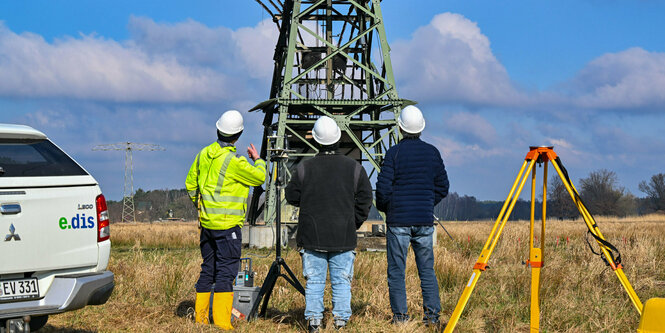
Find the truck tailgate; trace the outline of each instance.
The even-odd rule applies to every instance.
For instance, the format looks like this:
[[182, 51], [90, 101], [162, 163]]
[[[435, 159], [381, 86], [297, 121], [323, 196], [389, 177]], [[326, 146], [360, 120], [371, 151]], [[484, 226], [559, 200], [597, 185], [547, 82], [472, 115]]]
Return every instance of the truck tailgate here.
[[84, 184], [60, 186], [12, 188], [0, 187], [0, 206], [4, 207], [0, 219], [0, 255], [2, 262], [0, 266], [0, 275], [7, 274], [93, 266], [97, 265], [98, 257], [97, 232], [97, 217], [95, 203], [96, 196], [100, 194], [99, 188], [90, 176], [91, 181]]

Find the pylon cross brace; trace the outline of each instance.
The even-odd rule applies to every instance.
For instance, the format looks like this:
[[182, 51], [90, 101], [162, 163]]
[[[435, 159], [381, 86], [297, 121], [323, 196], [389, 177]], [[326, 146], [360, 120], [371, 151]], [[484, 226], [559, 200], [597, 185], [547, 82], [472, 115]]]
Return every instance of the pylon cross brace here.
[[[600, 254], [615, 273], [639, 314], [642, 314], [643, 306], [640, 300], [623, 271], [619, 256], [615, 257], [612, 251], [617, 251], [610, 243], [605, 240], [594, 219], [582, 201], [577, 190], [572, 183], [560, 159], [551, 147], [530, 147], [516, 179], [503, 205], [477, 261], [474, 265], [472, 274], [453, 312], [444, 332], [449, 333], [453, 331], [482, 273], [489, 268], [488, 263], [490, 257], [497, 244], [501, 234], [527, 180], [531, 174], [531, 203], [529, 253], [529, 258], [526, 263], [531, 269], [531, 287], [530, 328], [531, 332], [538, 332], [540, 315], [539, 304], [540, 271], [544, 266], [544, 255], [546, 216], [548, 162], [553, 165], [581, 215], [589, 231], [597, 242], [600, 248]], [[540, 246], [535, 248], [534, 243], [536, 168], [536, 164], [543, 164], [543, 191]]]

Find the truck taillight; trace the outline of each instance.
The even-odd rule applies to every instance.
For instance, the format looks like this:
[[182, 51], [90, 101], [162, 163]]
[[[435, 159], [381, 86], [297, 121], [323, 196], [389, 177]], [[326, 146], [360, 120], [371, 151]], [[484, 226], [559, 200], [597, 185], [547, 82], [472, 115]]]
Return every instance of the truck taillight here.
[[108, 212], [106, 201], [104, 196], [101, 194], [96, 197], [96, 206], [98, 226], [98, 234], [97, 232], [98, 243], [109, 239], [110, 235], [110, 230]]

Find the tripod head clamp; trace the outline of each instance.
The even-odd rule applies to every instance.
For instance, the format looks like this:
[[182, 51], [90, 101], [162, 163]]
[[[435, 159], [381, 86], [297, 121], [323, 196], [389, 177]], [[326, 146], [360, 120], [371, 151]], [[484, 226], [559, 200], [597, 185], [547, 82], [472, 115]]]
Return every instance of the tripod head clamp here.
[[547, 161], [552, 161], [556, 160], [557, 156], [553, 149], [553, 146], [530, 146], [530, 151], [526, 154], [525, 160], [535, 160], [539, 165]]

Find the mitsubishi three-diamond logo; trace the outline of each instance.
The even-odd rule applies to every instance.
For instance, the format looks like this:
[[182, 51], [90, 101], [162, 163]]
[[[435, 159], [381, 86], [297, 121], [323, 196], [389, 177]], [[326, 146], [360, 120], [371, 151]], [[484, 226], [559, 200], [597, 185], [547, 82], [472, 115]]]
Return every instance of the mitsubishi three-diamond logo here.
[[18, 233], [15, 233], [15, 228], [13, 224], [14, 223], [12, 223], [9, 228], [9, 231], [10, 233], [6, 235], [4, 240], [5, 242], [10, 241], [13, 239], [16, 241], [20, 241], [21, 239]]

